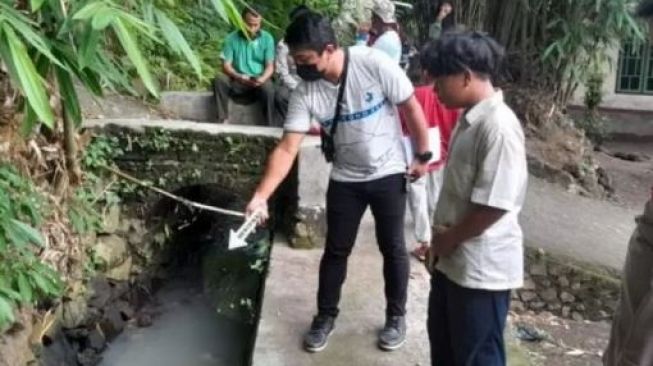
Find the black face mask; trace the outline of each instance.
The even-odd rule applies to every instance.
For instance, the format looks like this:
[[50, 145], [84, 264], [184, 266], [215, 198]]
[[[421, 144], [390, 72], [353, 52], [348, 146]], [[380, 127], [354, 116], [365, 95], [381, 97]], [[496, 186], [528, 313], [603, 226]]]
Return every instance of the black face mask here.
[[317, 69], [317, 65], [313, 64], [308, 64], [304, 65], [296, 65], [298, 76], [305, 81], [311, 82], [312, 81], [316, 81], [323, 78], [323, 73]]

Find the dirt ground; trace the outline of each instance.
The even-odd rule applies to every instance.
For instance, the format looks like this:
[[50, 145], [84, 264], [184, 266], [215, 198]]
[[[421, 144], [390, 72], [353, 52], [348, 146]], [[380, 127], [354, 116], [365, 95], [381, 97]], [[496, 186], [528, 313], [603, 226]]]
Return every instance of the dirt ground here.
[[[603, 149], [595, 153], [595, 157], [599, 163], [608, 174], [615, 190], [616, 199], [619, 204], [636, 209], [641, 209], [649, 196], [650, 188], [653, 184], [653, 143], [649, 142], [636, 142], [612, 141], [604, 144]], [[629, 161], [614, 155], [633, 154], [644, 161]]]
[[537, 342], [520, 341], [520, 346], [529, 352], [531, 366], [546, 366], [550, 365], [561, 366], [602, 366], [601, 358], [609, 339], [610, 323], [604, 322], [574, 321], [560, 318], [550, 314], [543, 313], [538, 315], [526, 314], [521, 315], [511, 314], [510, 319], [514, 329], [520, 324], [532, 329], [536, 329], [544, 335], [545, 339]]

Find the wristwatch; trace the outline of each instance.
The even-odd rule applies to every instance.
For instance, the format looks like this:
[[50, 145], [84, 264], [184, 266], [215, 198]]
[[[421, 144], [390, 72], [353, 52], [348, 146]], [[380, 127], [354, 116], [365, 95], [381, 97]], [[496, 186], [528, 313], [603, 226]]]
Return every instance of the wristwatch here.
[[430, 151], [425, 151], [427, 152], [419, 153], [415, 154], [415, 156], [416, 160], [423, 164], [427, 163], [432, 159], [433, 155], [434, 154]]

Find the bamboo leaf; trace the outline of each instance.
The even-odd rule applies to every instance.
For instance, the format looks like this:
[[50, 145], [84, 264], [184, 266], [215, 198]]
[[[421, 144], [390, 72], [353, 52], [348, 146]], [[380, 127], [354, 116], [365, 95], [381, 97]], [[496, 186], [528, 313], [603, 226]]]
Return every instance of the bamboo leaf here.
[[43, 239], [39, 231], [32, 227], [18, 220], [14, 219], [10, 219], [10, 222], [13, 226], [17, 234], [24, 238], [28, 242], [30, 242], [39, 246], [43, 246]]
[[85, 29], [85, 31], [82, 37], [80, 50], [79, 57], [79, 63], [81, 68], [83, 68], [91, 63], [93, 58], [97, 52], [98, 48], [97, 48], [100, 43], [102, 34], [98, 31], [93, 29], [93, 27], [89, 24]]
[[211, 0], [211, 2], [213, 6], [216, 10], [219, 16], [226, 22], [230, 22], [230, 20], [225, 5], [222, 0]]
[[139, 49], [131, 33], [120, 18], [118, 18], [113, 22], [112, 26], [116, 35], [118, 38], [124, 50], [135, 67], [138, 74], [142, 80], [145, 86], [153, 96], [158, 97], [158, 92], [148, 66]]
[[115, 10], [110, 8], [103, 8], [98, 11], [92, 18], [91, 24], [94, 30], [99, 31], [103, 30], [107, 27], [117, 18]]
[[3, 328], [8, 325], [15, 321], [14, 314], [14, 310], [12, 304], [8, 299], [1, 295], [0, 296], [0, 328]]
[[45, 1], [46, 0], [31, 0], [30, 2], [32, 11], [35, 12], [41, 8]]
[[33, 294], [31, 286], [30, 286], [28, 281], [23, 272], [19, 272], [17, 278], [17, 286], [19, 290], [19, 292], [22, 298], [22, 300], [28, 303], [32, 303], [33, 299]]
[[25, 116], [20, 128], [20, 133], [23, 137], [27, 137], [33, 132], [35, 127], [38, 123], [38, 117], [29, 103], [25, 103]]
[[[4, 42], [0, 41], [2, 43], [6, 43], [8, 47], [3, 53], [3, 57], [10, 57], [12, 61], [14, 75], [14, 79], [18, 80], [20, 88], [39, 118], [48, 126], [52, 128], [54, 124], [54, 116], [47, 97], [44, 83], [30, 58], [24, 45], [20, 41], [14, 32], [13, 29], [5, 24], [3, 28], [4, 32]], [[5, 56], [4, 53], [9, 53]]]
[[162, 11], [155, 9], [155, 13], [160, 26], [162, 33], [170, 46], [175, 52], [180, 53], [188, 60], [198, 77], [202, 77], [201, 70], [201, 66], [198, 58], [192, 50], [184, 37], [178, 28]]
[[106, 9], [106, 5], [100, 1], [94, 1], [85, 6], [76, 12], [73, 16], [73, 20], [87, 20], [95, 16], [102, 9]]

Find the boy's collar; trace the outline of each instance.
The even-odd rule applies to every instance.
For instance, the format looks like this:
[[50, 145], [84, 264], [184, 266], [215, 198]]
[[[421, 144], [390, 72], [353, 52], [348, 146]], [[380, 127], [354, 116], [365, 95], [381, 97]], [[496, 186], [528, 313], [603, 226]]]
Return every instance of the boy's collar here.
[[499, 104], [503, 103], [504, 99], [502, 90], [497, 89], [493, 95], [487, 99], [483, 100], [467, 110], [464, 115], [464, 119], [468, 124], [472, 125], [477, 122], [484, 118], [487, 114]]

